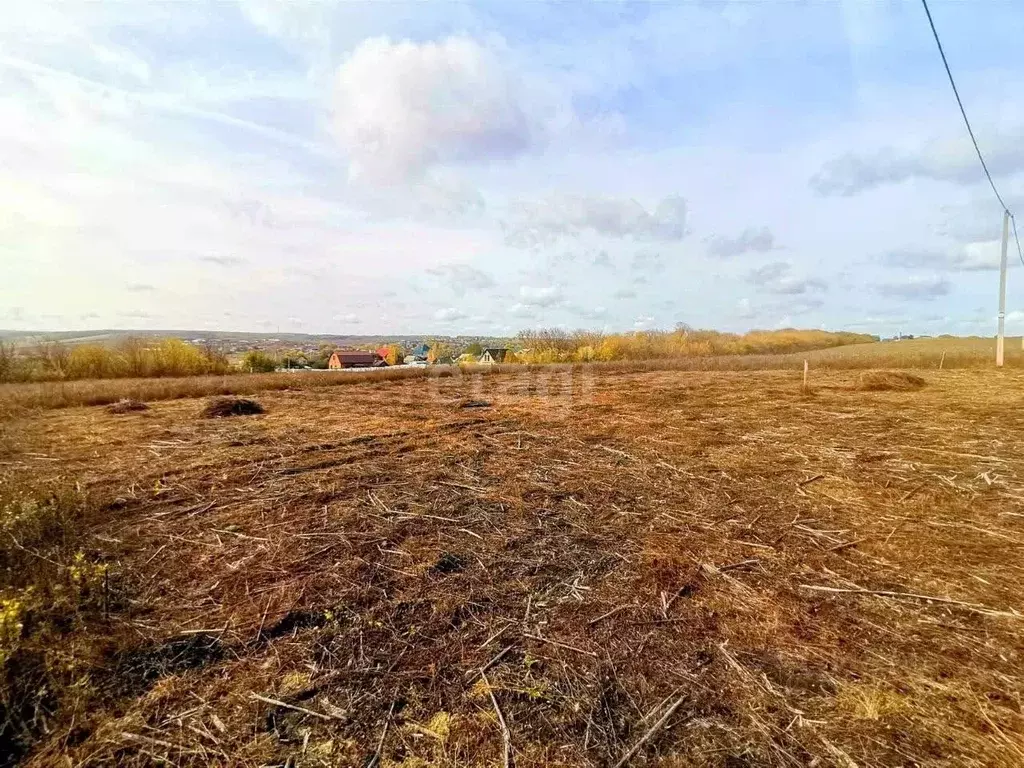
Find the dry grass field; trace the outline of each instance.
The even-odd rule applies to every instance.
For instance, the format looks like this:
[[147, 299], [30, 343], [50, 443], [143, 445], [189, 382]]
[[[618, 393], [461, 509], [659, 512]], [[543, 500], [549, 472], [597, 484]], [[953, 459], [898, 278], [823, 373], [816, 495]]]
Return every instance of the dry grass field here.
[[[342, 371], [299, 371], [284, 373], [208, 375], [181, 377], [55, 381], [27, 383], [0, 383], [0, 417], [32, 409], [111, 404], [127, 398], [146, 401], [221, 395], [248, 395], [266, 391], [297, 390], [375, 382], [441, 377], [466, 374], [489, 375], [548, 369], [561, 372], [570, 368], [591, 367], [598, 373], [631, 373], [656, 370], [703, 371], [800, 370], [805, 359], [815, 370], [886, 369], [993, 369], [995, 338], [967, 337], [936, 337], [900, 341], [854, 344], [799, 353], [672, 357], [647, 360], [626, 360], [602, 363], [526, 365], [400, 367]], [[1006, 338], [1005, 366], [1017, 369], [1024, 368], [1024, 353], [1019, 336]]]
[[150, 401], [148, 409], [112, 413], [98, 406], [10, 413], [0, 424], [0, 662], [0, 764], [36, 766], [519, 766], [1018, 766], [1024, 760], [1024, 372], [921, 370], [924, 386], [907, 392], [864, 389], [855, 371], [815, 371], [806, 393], [795, 371], [707, 372], [554, 369], [495, 376], [391, 380], [260, 393], [264, 414], [204, 419], [202, 398]]

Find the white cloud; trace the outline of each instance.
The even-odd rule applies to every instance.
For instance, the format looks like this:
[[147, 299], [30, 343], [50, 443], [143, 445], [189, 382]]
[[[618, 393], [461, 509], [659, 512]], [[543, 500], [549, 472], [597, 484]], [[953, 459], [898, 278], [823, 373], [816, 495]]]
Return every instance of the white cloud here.
[[949, 281], [944, 278], [921, 276], [912, 276], [903, 280], [884, 282], [877, 285], [876, 290], [880, 295], [894, 298], [916, 300], [929, 300], [946, 295], [950, 292], [951, 285]]
[[523, 303], [514, 303], [509, 309], [510, 314], [516, 317], [532, 318], [536, 313], [536, 309], [534, 306], [530, 306]]
[[488, 289], [495, 285], [494, 279], [488, 274], [468, 264], [444, 264], [427, 270], [428, 273], [442, 280], [454, 291], [458, 293]]
[[748, 280], [756, 285], [764, 285], [780, 279], [787, 275], [791, 269], [791, 265], [787, 262], [777, 261], [759, 267], [752, 270], [748, 273]]
[[561, 289], [557, 286], [548, 286], [538, 287], [522, 286], [520, 290], [520, 304], [526, 306], [544, 308], [556, 306], [562, 304], [565, 300]]
[[350, 159], [350, 177], [391, 182], [413, 179], [437, 163], [486, 161], [520, 154], [545, 140], [544, 110], [532, 103], [522, 80], [506, 64], [506, 57], [468, 37], [452, 37], [439, 42], [392, 41], [385, 36], [363, 41], [338, 68], [334, 98], [334, 133]]
[[[885, 264], [896, 267], [936, 269], [947, 271], [990, 271], [999, 269], [1001, 254], [999, 240], [967, 243], [957, 248], [941, 250], [925, 250], [905, 249], [892, 251], [884, 255], [881, 260]], [[1018, 259], [1013, 259], [1008, 256], [1008, 264], [1011, 268], [1018, 263]]]
[[[886, 147], [870, 152], [848, 152], [825, 163], [810, 179], [810, 186], [819, 195], [851, 196], [887, 184], [894, 184], [917, 178], [961, 184], [971, 184], [985, 179], [971, 142], [961, 135], [922, 143], [921, 148], [904, 148]], [[1011, 130], [999, 132], [987, 131], [988, 139], [985, 145], [985, 153], [988, 166], [1005, 175], [1024, 171], [1024, 126], [1017, 126]]]
[[827, 286], [822, 280], [813, 278], [795, 276], [791, 274], [792, 266], [786, 262], [773, 262], [754, 269], [749, 272], [747, 279], [751, 283], [770, 293], [790, 296], [825, 290]]
[[640, 251], [633, 255], [632, 266], [633, 272], [645, 273], [649, 275], [663, 271], [665, 268], [665, 259], [663, 255], [657, 252], [645, 251]]
[[767, 252], [775, 248], [775, 238], [770, 229], [766, 227], [747, 228], [739, 236], [733, 237], [718, 236], [711, 239], [708, 245], [708, 253], [713, 257], [729, 258], [749, 252]]
[[552, 243], [563, 237], [576, 237], [588, 233], [607, 238], [632, 238], [639, 240], [678, 241], [686, 235], [687, 203], [681, 196], [670, 196], [663, 199], [653, 211], [649, 211], [636, 201], [631, 199], [565, 195], [538, 202], [520, 201], [512, 206], [507, 220], [502, 223], [507, 243], [512, 246], [529, 248]]
[[586, 320], [595, 321], [603, 321], [607, 319], [609, 315], [608, 309], [603, 306], [588, 307], [577, 305], [570, 305], [566, 308], [575, 315]]
[[452, 322], [461, 320], [467, 317], [466, 313], [459, 309], [454, 307], [438, 309], [433, 316], [436, 320], [444, 322]]

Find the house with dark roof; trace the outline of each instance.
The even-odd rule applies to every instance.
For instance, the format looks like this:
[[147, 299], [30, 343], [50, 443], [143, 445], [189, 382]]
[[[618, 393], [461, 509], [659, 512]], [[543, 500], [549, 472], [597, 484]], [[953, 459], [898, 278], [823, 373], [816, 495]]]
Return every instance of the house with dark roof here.
[[507, 361], [511, 361], [511, 351], [507, 348], [485, 348], [478, 363], [483, 364], [492, 364], [503, 363]]
[[331, 356], [328, 362], [328, 368], [334, 370], [348, 368], [360, 368], [377, 366], [385, 364], [379, 354], [371, 351], [344, 349], [334, 351]]

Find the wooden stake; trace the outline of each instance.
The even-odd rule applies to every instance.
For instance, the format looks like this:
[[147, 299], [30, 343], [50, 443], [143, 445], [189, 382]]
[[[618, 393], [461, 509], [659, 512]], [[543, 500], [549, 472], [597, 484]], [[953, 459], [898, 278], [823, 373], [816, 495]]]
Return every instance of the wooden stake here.
[[627, 764], [631, 759], [640, 749], [645, 744], [655, 735], [661, 730], [667, 721], [683, 703], [686, 697], [684, 695], [675, 701], [659, 719], [623, 756], [615, 765], [614, 768], [621, 768]]
[[803, 378], [802, 391], [806, 392], [808, 384], [808, 375], [809, 365], [808, 360], [804, 360], [803, 374]]
[[288, 709], [318, 718], [329, 720], [338, 719], [337, 716], [326, 714], [284, 702], [279, 700], [253, 693], [249, 694], [253, 699], [282, 708]]
[[487, 689], [500, 726], [503, 742], [503, 768], [513, 768], [513, 757], [511, 741], [511, 735], [490, 683], [483, 669], [481, 669], [479, 674]]

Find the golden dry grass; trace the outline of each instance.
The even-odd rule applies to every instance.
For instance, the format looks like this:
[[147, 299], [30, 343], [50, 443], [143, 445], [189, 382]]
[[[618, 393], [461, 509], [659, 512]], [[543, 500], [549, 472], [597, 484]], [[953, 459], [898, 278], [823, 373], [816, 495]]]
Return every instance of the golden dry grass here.
[[915, 391], [925, 386], [925, 379], [920, 376], [902, 371], [866, 371], [859, 375], [857, 381], [857, 389], [865, 391]]
[[[799, 370], [807, 359], [813, 370], [892, 369], [993, 369], [995, 342], [992, 338], [939, 337], [935, 338], [850, 345], [801, 353], [732, 355], [581, 364], [521, 365], [406, 367], [338, 372], [302, 371], [288, 373], [240, 374], [170, 378], [110, 379], [0, 384], [0, 418], [27, 410], [116, 403], [125, 398], [144, 402], [219, 395], [250, 395], [265, 391], [300, 390], [377, 382], [442, 378], [455, 374], [498, 375], [546, 368], [557, 372], [591, 366], [595, 372], [692, 371]], [[1024, 354], [1018, 337], [1007, 339], [1006, 367], [1018, 369], [1024, 367]]]
[[[563, 370], [263, 393], [267, 414], [239, 419], [201, 419], [198, 399], [152, 403], [150, 411], [114, 416], [97, 407], [32, 413], [0, 423], [0, 488], [78, 484], [88, 507], [76, 547], [109, 568], [112, 600], [80, 609], [73, 621], [41, 638], [21, 637], [20, 658], [58, 658], [76, 689], [40, 703], [45, 728], [33, 728], [25, 765], [283, 765], [482, 766], [502, 763], [501, 710], [518, 767], [616, 764], [680, 766], [1017, 766], [1024, 760], [1022, 570], [1024, 539], [1024, 375], [1017, 372], [930, 372], [917, 392], [857, 392], [853, 373], [815, 373], [807, 396], [796, 372], [631, 372], [590, 368], [570, 376]], [[490, 407], [459, 409], [466, 400], [485, 400]]]

